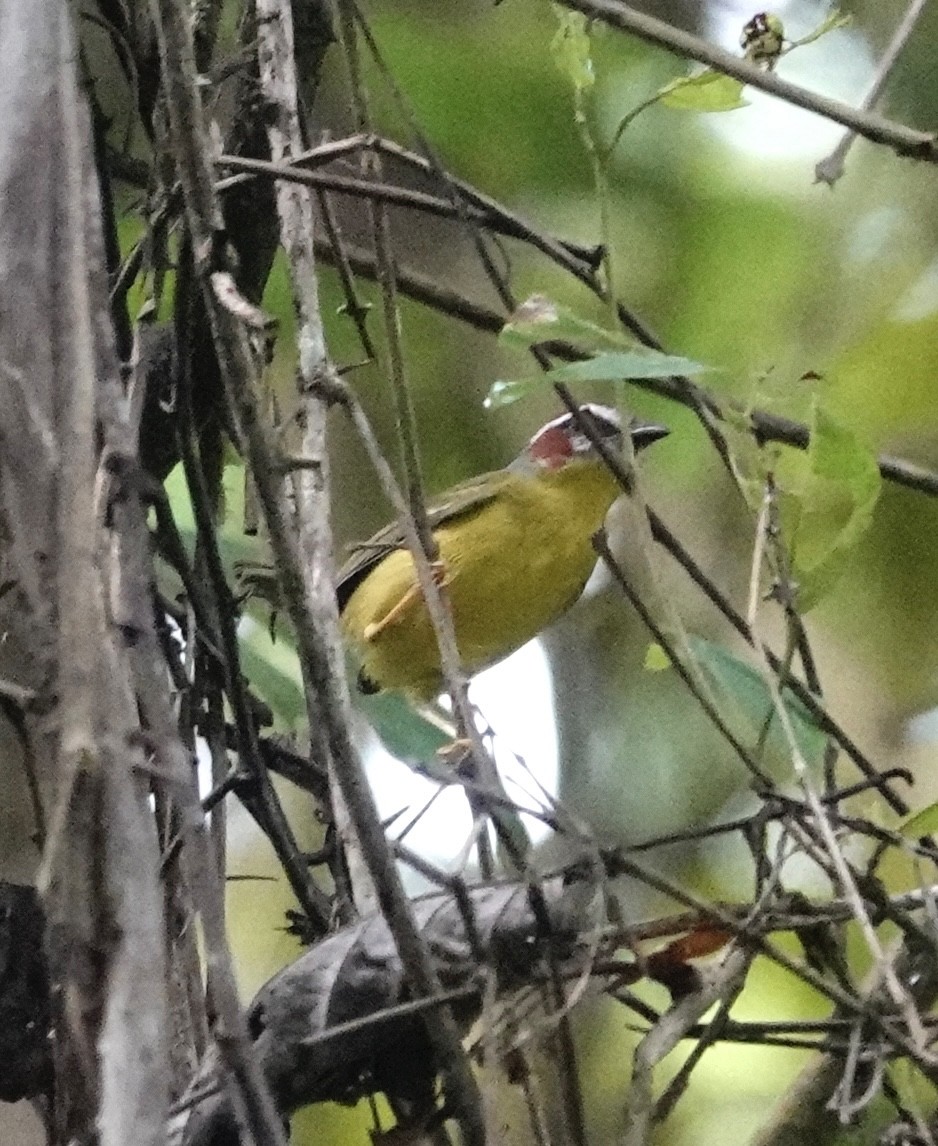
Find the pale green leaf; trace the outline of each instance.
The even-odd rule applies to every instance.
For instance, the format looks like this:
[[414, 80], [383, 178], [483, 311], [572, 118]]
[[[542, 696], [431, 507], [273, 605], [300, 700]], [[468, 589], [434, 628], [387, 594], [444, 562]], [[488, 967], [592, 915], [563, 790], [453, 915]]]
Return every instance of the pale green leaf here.
[[632, 379], [663, 378], [679, 375], [698, 375], [710, 370], [706, 365], [679, 356], [669, 355], [651, 348], [637, 345], [626, 351], [616, 351], [599, 353], [586, 360], [559, 365], [544, 373], [544, 377], [548, 382], [621, 381]]
[[572, 84], [576, 90], [582, 92], [592, 87], [595, 82], [595, 76], [590, 53], [590, 41], [587, 17], [581, 13], [570, 11], [555, 5], [555, 10], [558, 17], [558, 27], [551, 43], [551, 52], [557, 66], [561, 72]]
[[498, 380], [493, 383], [484, 402], [487, 408], [504, 407], [548, 384], [558, 383], [601, 382], [625, 383], [630, 380], [664, 378], [680, 375], [697, 375], [709, 368], [691, 360], [665, 354], [646, 347], [634, 346], [630, 350], [600, 353], [587, 360], [559, 365], [538, 375], [515, 380]]
[[[771, 718], [770, 748], [788, 757], [791, 748], [786, 742], [767, 682], [761, 673], [720, 645], [699, 637], [690, 636], [690, 646], [699, 666], [715, 689], [729, 694], [736, 706], [747, 718], [753, 729], [759, 730]], [[820, 762], [827, 736], [818, 727], [806, 706], [788, 689], [783, 689], [782, 700], [791, 723], [799, 751], [808, 765]]]
[[647, 648], [644, 663], [645, 670], [651, 672], [660, 672], [670, 668], [672, 663], [666, 651], [656, 642], [651, 642]]
[[843, 572], [856, 548], [870, 526], [881, 487], [881, 477], [875, 455], [850, 429], [838, 423], [815, 402], [808, 458], [808, 474], [801, 490], [794, 495], [797, 503], [796, 522], [792, 543], [793, 557], [793, 576], [797, 584], [799, 610], [808, 611], [829, 593]]
[[906, 838], [917, 839], [921, 837], [935, 834], [938, 830], [938, 801], [929, 805], [910, 816], [902, 825], [900, 830]]
[[615, 349], [630, 349], [635, 341], [619, 331], [610, 331], [578, 315], [569, 308], [555, 302], [546, 296], [535, 293], [520, 305], [500, 332], [499, 341], [507, 347], [526, 349], [532, 345], [548, 341], [565, 341], [575, 343], [586, 352]]
[[743, 82], [709, 69], [690, 76], [679, 77], [659, 90], [659, 102], [671, 109], [693, 111], [704, 113], [725, 112], [748, 106], [748, 101], [742, 98]]
[[503, 408], [540, 391], [544, 384], [543, 377], [530, 377], [523, 380], [497, 380], [493, 382], [483, 402], [483, 406], [487, 409], [498, 409]]

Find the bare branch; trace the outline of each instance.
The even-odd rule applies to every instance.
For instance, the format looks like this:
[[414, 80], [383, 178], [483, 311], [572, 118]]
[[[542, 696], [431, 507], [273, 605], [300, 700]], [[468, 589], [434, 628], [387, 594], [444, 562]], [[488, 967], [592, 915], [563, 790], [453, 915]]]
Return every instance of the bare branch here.
[[[321, 396], [324, 386], [336, 376], [327, 353], [320, 309], [313, 242], [315, 230], [313, 206], [309, 190], [281, 180], [275, 186], [282, 242], [288, 258], [299, 323], [298, 335], [301, 449], [305, 464], [294, 476], [295, 520], [305, 582], [305, 597], [328, 647], [329, 669], [336, 682], [343, 723], [350, 724], [350, 703], [344, 684], [344, 657], [338, 624], [333, 557], [335, 547], [330, 520], [328, 455], [326, 445], [327, 402]], [[258, 48], [261, 85], [270, 110], [268, 133], [273, 164], [281, 164], [302, 149], [295, 68], [291, 6], [281, 0], [258, 0], [259, 37]], [[344, 905], [345, 915], [351, 907], [369, 915], [376, 907], [376, 895], [361, 857], [360, 848], [334, 772], [330, 771], [334, 813], [351, 875], [355, 905]], [[307, 677], [306, 684], [310, 736], [322, 740], [317, 754], [335, 767], [336, 762], [329, 754], [318, 715], [319, 702]]]
[[[911, 0], [908, 8], [878, 64], [870, 87], [861, 105], [862, 110], [869, 111], [878, 103], [887, 82], [905, 46], [912, 35], [924, 10], [927, 0]], [[848, 130], [828, 156], [818, 162], [815, 168], [815, 180], [833, 187], [844, 173], [846, 158], [859, 134], [854, 130]]]
[[892, 148], [897, 154], [931, 163], [938, 162], [938, 150], [934, 134], [914, 130], [822, 95], [807, 90], [697, 37], [651, 16], [637, 11], [619, 0], [561, 0], [565, 5], [682, 57], [696, 61], [798, 107], [840, 124], [869, 140]]

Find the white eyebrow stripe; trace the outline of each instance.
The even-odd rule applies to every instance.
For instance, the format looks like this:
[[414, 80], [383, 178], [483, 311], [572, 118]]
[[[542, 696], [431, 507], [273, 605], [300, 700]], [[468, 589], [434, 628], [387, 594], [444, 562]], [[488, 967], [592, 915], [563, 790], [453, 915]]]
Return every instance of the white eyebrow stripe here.
[[[584, 403], [580, 405], [581, 410], [588, 411], [600, 424], [600, 428], [604, 422], [621, 433], [622, 427], [621, 418], [616, 410], [610, 407], [595, 403]], [[573, 421], [573, 416], [570, 412], [566, 412], [547, 423], [540, 432], [553, 428], [557, 428], [570, 425]]]

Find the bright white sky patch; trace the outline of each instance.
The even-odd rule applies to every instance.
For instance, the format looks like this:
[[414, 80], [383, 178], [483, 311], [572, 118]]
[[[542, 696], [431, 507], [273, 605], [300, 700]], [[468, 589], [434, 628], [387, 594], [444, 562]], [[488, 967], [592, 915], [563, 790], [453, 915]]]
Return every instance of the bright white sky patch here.
[[[558, 748], [555, 728], [552, 685], [547, 657], [538, 641], [532, 641], [502, 662], [477, 676], [470, 686], [470, 697], [495, 733], [495, 759], [509, 796], [523, 806], [539, 807], [539, 785], [552, 795], [556, 794], [558, 774]], [[373, 741], [365, 757], [368, 773], [382, 819], [403, 812], [391, 828], [391, 834], [396, 837], [438, 790], [438, 785], [416, 774]], [[407, 836], [408, 845], [432, 862], [443, 863], [457, 859], [470, 833], [471, 821], [464, 793], [454, 785], [437, 794], [431, 806]], [[547, 832], [543, 824], [527, 816], [525, 823], [534, 842]]]
[[933, 708], [916, 715], [906, 722], [904, 731], [907, 742], [913, 744], [933, 744], [938, 743], [938, 709]]
[[[558, 752], [551, 676], [547, 657], [538, 641], [532, 641], [497, 665], [473, 678], [468, 695], [494, 733], [495, 760], [509, 796], [522, 807], [541, 808], [546, 804], [542, 791], [554, 798], [558, 783]], [[406, 836], [407, 845], [433, 863], [444, 864], [457, 858], [470, 835], [471, 822], [463, 789], [454, 784], [440, 791], [439, 785], [416, 773], [385, 751], [373, 733], [368, 735], [363, 747], [368, 776], [383, 820], [401, 813], [389, 830], [396, 838], [432, 799], [430, 808]], [[229, 818], [229, 841], [234, 851], [256, 844], [256, 829], [249, 817], [238, 812]], [[274, 657], [281, 668], [299, 681], [299, 667], [291, 647], [280, 641], [272, 649], [265, 646], [264, 656]], [[203, 796], [212, 788], [208, 748], [201, 739], [197, 743], [200, 787]], [[525, 824], [534, 843], [548, 831], [540, 820], [525, 816]], [[258, 636], [257, 621], [244, 616], [238, 624], [241, 637]]]

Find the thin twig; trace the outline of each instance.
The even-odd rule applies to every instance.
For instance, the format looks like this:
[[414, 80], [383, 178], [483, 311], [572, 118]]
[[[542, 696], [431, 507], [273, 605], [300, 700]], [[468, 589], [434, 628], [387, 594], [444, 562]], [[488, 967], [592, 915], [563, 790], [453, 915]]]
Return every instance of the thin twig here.
[[[279, 180], [275, 188], [282, 243], [288, 259], [297, 320], [299, 411], [304, 467], [294, 472], [295, 526], [302, 557], [307, 597], [327, 646], [346, 725], [350, 722], [350, 701], [344, 683], [344, 656], [338, 622], [333, 555], [335, 548], [330, 516], [330, 492], [326, 428], [327, 403], [321, 398], [321, 384], [336, 375], [326, 350], [313, 245], [314, 225], [313, 205], [309, 189]], [[259, 81], [268, 106], [267, 131], [273, 161], [279, 163], [302, 149], [291, 8], [280, 0], [257, 0]], [[327, 750], [318, 703], [310, 677], [304, 676], [310, 741], [318, 743], [317, 755], [328, 760], [333, 815], [344, 847], [355, 903], [337, 905], [346, 922], [354, 912], [373, 914], [378, 902], [334, 771], [336, 763]]]
[[[307, 186], [316, 189], [418, 211], [448, 219], [460, 219], [461, 211], [452, 202], [431, 193], [382, 181], [374, 177], [361, 178], [308, 169], [295, 161], [290, 163], [243, 159], [227, 156], [216, 161], [233, 169]], [[576, 264], [578, 277], [582, 274], [581, 261], [571, 254], [568, 247], [556, 241], [548, 241], [541, 232], [503, 207], [477, 205], [488, 201], [477, 193], [476, 201], [466, 205], [466, 210], [474, 223], [496, 233], [528, 242], [556, 258], [559, 254], [570, 270]], [[219, 191], [231, 185], [229, 180], [220, 180], [216, 186]]]
[[761, 662], [761, 669], [786, 740], [795, 774], [801, 786], [843, 892], [853, 905], [854, 915], [877, 967], [881, 972], [885, 986], [893, 1002], [904, 1017], [911, 1036], [916, 1045], [924, 1049], [927, 1040], [920, 1016], [914, 1002], [897, 978], [892, 963], [883, 949], [830, 821], [829, 810], [821, 800], [795, 734], [789, 711], [783, 700], [778, 678], [764, 653], [764, 645], [758, 632], [759, 593], [762, 559], [769, 532], [769, 517], [771, 506], [771, 485], [769, 485], [758, 517], [750, 583], [749, 627], [755, 638], [754, 648]]
[[[497, 334], [507, 321], [502, 313], [466, 298], [451, 288], [441, 286], [410, 268], [398, 268], [398, 285], [402, 293], [440, 312], [455, 318], [480, 331]], [[634, 379], [629, 382], [640, 389], [694, 409], [701, 398], [716, 418], [724, 418], [724, 409], [737, 412], [742, 408], [731, 402], [723, 404], [697, 383], [693, 390], [688, 390], [689, 379], [668, 378], [664, 379]], [[754, 435], [761, 442], [778, 442], [802, 451], [808, 448], [811, 433], [805, 424], [778, 414], [756, 409], [746, 412]], [[881, 453], [877, 459], [881, 475], [887, 481], [933, 496], [938, 496], [938, 473], [910, 461]], [[354, 272], [372, 279], [377, 278], [374, 255], [359, 246], [345, 245], [345, 253]], [[549, 344], [552, 355], [566, 361], [582, 361], [589, 357], [587, 353], [567, 343], [553, 342]], [[316, 254], [326, 262], [334, 263], [337, 257], [325, 241], [317, 239]], [[662, 344], [646, 333], [643, 342], [655, 349], [663, 349]]]
[[[890, 75], [913, 32], [924, 10], [927, 0], [912, 0], [878, 64], [869, 89], [860, 106], [863, 111], [870, 111], [878, 103]], [[844, 174], [846, 157], [859, 135], [853, 128], [846, 132], [831, 153], [815, 165], [815, 180], [833, 187]]]
[[[485, 749], [468, 698], [468, 681], [461, 662], [448, 593], [433, 575], [432, 566], [440, 560], [439, 549], [427, 515], [416, 433], [416, 421], [405, 370], [389, 219], [384, 202], [371, 201], [372, 236], [376, 255], [377, 278], [381, 290], [390, 379], [410, 511], [420, 546], [413, 554], [421, 591], [436, 636], [444, 678], [452, 700], [459, 735], [471, 744], [471, 758], [475, 775], [497, 791], [500, 783], [495, 766]], [[344, 0], [340, 9], [340, 23], [358, 126], [363, 132], [372, 129], [367, 93], [360, 74], [355, 26], [365, 23], [354, 4]], [[477, 852], [482, 873], [490, 878], [494, 871], [485, 810], [471, 805], [474, 821], [478, 823]], [[380, 178], [381, 168], [378, 156], [370, 152], [363, 156], [364, 171], [371, 178]]]

